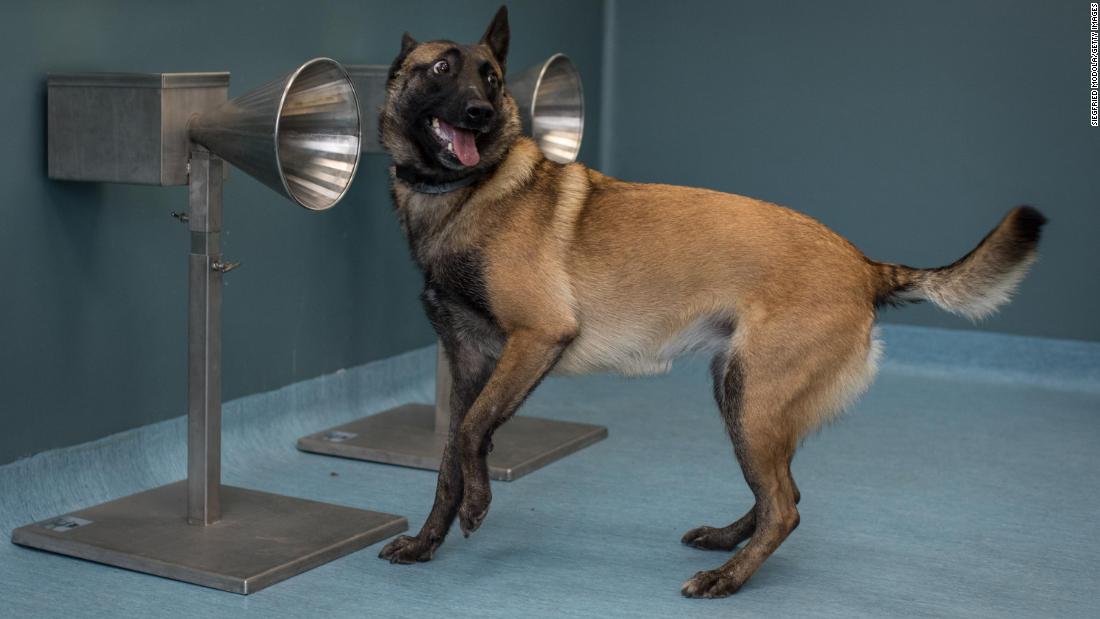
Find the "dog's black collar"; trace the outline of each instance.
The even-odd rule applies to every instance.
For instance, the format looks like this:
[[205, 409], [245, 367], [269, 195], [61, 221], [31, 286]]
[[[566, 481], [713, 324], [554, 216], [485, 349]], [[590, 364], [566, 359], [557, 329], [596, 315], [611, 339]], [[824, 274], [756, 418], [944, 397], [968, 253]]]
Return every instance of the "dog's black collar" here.
[[478, 171], [453, 181], [439, 183], [430, 181], [410, 168], [403, 166], [395, 166], [395, 173], [396, 177], [406, 183], [415, 192], [427, 194], [445, 194], [468, 186], [484, 178], [489, 170]]

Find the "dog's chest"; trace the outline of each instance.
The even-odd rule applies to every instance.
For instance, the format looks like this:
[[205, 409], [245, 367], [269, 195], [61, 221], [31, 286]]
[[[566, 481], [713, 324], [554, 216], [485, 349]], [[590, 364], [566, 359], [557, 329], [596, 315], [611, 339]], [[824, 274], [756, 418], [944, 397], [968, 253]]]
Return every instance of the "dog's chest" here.
[[487, 320], [493, 320], [486, 284], [484, 261], [480, 253], [474, 250], [442, 254], [426, 262], [423, 266], [426, 277], [426, 286], [435, 290], [450, 303], [459, 303], [480, 314]]
[[422, 265], [425, 275], [424, 303], [435, 328], [442, 333], [447, 332], [464, 340], [475, 343], [489, 356], [496, 357], [503, 345], [504, 334], [492, 312], [486, 285], [483, 259], [476, 250], [446, 254]]

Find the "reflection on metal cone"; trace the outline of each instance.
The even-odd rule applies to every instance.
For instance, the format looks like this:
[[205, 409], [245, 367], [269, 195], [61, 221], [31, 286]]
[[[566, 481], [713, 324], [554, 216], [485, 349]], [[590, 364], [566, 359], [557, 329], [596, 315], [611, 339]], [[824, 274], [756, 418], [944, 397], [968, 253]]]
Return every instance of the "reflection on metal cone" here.
[[332, 59], [318, 58], [307, 62], [286, 76], [260, 87], [194, 119], [190, 127], [191, 138], [255, 178], [304, 207], [313, 210], [325, 210], [335, 205], [346, 192], [354, 176], [359, 159], [361, 135], [361, 123], [356, 93], [344, 69]]
[[528, 69], [514, 79], [510, 79], [508, 88], [519, 106], [525, 132], [534, 138], [548, 159], [561, 163], [568, 163], [576, 160], [583, 136], [584, 120], [584, 100], [581, 79], [576, 67], [568, 57], [562, 54], [555, 54], [544, 62]]

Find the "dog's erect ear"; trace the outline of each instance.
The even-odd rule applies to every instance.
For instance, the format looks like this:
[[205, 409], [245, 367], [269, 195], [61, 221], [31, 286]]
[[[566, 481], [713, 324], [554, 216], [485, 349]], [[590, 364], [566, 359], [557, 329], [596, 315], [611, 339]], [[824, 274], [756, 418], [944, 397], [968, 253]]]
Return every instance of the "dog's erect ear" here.
[[510, 33], [509, 28], [507, 7], [502, 5], [497, 12], [482, 38], [480, 43], [488, 46], [492, 51], [502, 69], [504, 69], [509, 46]]
[[404, 32], [402, 36], [400, 55], [403, 57], [408, 55], [408, 54], [418, 43], [410, 34], [409, 32]]
[[400, 69], [405, 59], [411, 51], [419, 44], [407, 31], [402, 35], [401, 50], [391, 65], [388, 76], [388, 80], [393, 80], [397, 73]]

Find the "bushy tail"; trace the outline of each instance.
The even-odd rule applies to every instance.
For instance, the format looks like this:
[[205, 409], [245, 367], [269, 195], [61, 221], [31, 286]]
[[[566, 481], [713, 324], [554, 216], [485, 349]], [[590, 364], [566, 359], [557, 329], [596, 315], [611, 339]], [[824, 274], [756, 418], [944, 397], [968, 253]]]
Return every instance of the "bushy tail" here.
[[1007, 301], [1036, 258], [1041, 229], [1048, 219], [1036, 209], [1026, 205], [1012, 209], [997, 226], [970, 253], [948, 266], [931, 269], [917, 269], [902, 265], [877, 263], [881, 273], [880, 286], [876, 300], [877, 305], [896, 305], [927, 300], [948, 311], [977, 320], [991, 314]]

